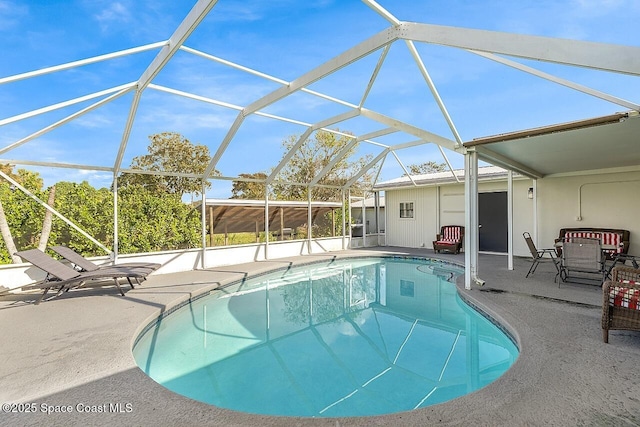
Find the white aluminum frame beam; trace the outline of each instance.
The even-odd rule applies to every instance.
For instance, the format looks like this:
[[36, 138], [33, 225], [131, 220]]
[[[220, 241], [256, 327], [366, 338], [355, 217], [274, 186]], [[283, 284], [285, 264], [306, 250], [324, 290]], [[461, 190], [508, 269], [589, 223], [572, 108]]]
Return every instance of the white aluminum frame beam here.
[[231, 141], [244, 121], [245, 116], [244, 111], [239, 112], [230, 128], [226, 134], [216, 152], [210, 161], [203, 175], [204, 178], [209, 178], [215, 169], [220, 159], [226, 150]]
[[2, 126], [40, 115], [90, 100], [131, 88], [136, 83], [130, 83], [82, 96], [69, 100], [54, 104], [48, 106], [33, 110], [0, 120], [0, 126]]
[[437, 104], [455, 139], [457, 143], [456, 148], [459, 148], [462, 144], [462, 139], [439, 93], [426, 67], [413, 42], [406, 39], [406, 44], [423, 77], [431, 92], [433, 97]]
[[403, 22], [400, 26], [402, 37], [410, 40], [459, 48], [463, 49], [511, 56], [613, 72], [640, 76], [640, 47], [632, 46], [625, 46], [603, 43], [538, 36], [443, 26], [428, 24]]
[[147, 68], [142, 74], [138, 81], [138, 85], [131, 106], [114, 166], [114, 170], [115, 174], [119, 173], [123, 156], [127, 145], [142, 93], [151, 82], [175, 54], [186, 40], [206, 16], [213, 7], [217, 4], [217, 0], [199, 0], [194, 6]]
[[129, 55], [161, 47], [165, 45], [168, 41], [162, 41], [111, 53], [97, 56], [81, 60], [66, 63], [55, 66], [45, 68], [2, 78], [0, 78], [0, 85], [38, 76], [56, 72], [107, 60]]
[[313, 186], [317, 184], [340, 160], [344, 158], [355, 145], [365, 140], [382, 136], [397, 132], [397, 130], [392, 128], [386, 128], [355, 138], [349, 143], [338, 153], [334, 157], [317, 175], [311, 182], [310, 185]]
[[85, 237], [104, 250], [110, 255], [112, 251], [82, 229], [51, 206], [36, 196], [16, 181], [0, 170], [0, 176], [9, 182], [25, 194], [32, 199], [77, 231]]
[[440, 145], [453, 151], [457, 151], [464, 150], [464, 147], [458, 147], [458, 144], [452, 140], [403, 122], [368, 109], [362, 107], [361, 111], [361, 115], [370, 119], [399, 130], [400, 131], [413, 135], [426, 141]]
[[[313, 125], [306, 130], [290, 150], [286, 154], [280, 162], [268, 177], [266, 182], [270, 184], [291, 159], [295, 154], [295, 153], [306, 141], [313, 132], [355, 117], [359, 116], [360, 112], [356, 109], [355, 109], [324, 120]], [[354, 135], [350, 137], [355, 139]]]
[[32, 166], [46, 167], [59, 168], [80, 170], [95, 171], [113, 172], [113, 168], [106, 166], [85, 165], [53, 162], [36, 161], [28, 160], [4, 159], [0, 159], [0, 163], [3, 164], [19, 165]]
[[375, 185], [377, 183], [383, 167], [387, 157], [385, 156], [380, 163], [380, 164], [377, 171], [373, 181], [373, 185]]
[[278, 89], [266, 95], [250, 104], [239, 113], [235, 121], [223, 139], [216, 153], [205, 171], [204, 177], [209, 177], [231, 141], [237, 132], [245, 117], [258, 111], [302, 89], [308, 85], [366, 56], [374, 51], [399, 39], [398, 29], [391, 29], [380, 32], [307, 73], [285, 86]]
[[633, 110], [640, 111], [640, 105], [588, 87], [544, 72], [509, 59], [500, 57], [490, 53], [476, 51], [470, 50], [470, 52], [485, 58], [527, 73], [535, 76], [572, 89], [601, 99], [624, 107]]
[[[451, 117], [425, 65], [412, 40], [405, 40], [405, 44], [407, 45], [409, 51], [417, 65], [435, 100], [442, 114], [457, 142], [458, 148], [463, 142]], [[373, 0], [363, 0], [366, 4], [394, 26], [397, 27], [401, 25], [401, 21]]]
[[250, 104], [245, 110], [245, 115], [249, 115], [266, 107], [295, 92], [340, 69], [401, 38], [400, 30], [396, 28], [390, 28], [380, 32], [328, 61], [318, 67], [303, 75], [286, 86], [278, 89]]
[[391, 46], [390, 44], [384, 47], [382, 52], [375, 67], [371, 77], [364, 92], [358, 107], [360, 108], [363, 107], [366, 100], [370, 92], [382, 66], [387, 56]]
[[[285, 86], [290, 85], [290, 82], [284, 80], [250, 68], [206, 53], [195, 49], [183, 46], [180, 49], [195, 55], [245, 72]], [[350, 108], [358, 108], [358, 106], [351, 103], [325, 94], [306, 88], [302, 88], [300, 91], [310, 94], [329, 101], [337, 103]]]
[[391, 153], [394, 157], [403, 170], [405, 174], [409, 179], [412, 183], [415, 188], [417, 184], [413, 178], [413, 177], [404, 164], [398, 156], [396, 152], [392, 149]]
[[112, 95], [86, 107], [60, 120], [25, 137], [1, 149], [0, 150], [0, 154], [7, 152], [19, 146], [45, 134], [65, 124], [114, 100], [132, 91], [135, 86], [134, 82], [127, 87]]
[[356, 174], [349, 179], [342, 188], [345, 189], [350, 189], [351, 186], [370, 169], [388, 154], [391, 150], [387, 148], [380, 153], [370, 162], [366, 165]]

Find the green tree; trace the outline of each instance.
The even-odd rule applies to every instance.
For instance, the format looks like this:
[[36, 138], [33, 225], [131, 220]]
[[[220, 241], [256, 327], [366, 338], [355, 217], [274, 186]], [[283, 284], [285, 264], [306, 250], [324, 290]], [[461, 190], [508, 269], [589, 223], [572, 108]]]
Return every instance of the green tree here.
[[[352, 140], [350, 137], [326, 131], [320, 130], [303, 143], [283, 169], [279, 173], [277, 179], [283, 181], [305, 184], [313, 180], [337, 155], [343, 151]], [[353, 160], [349, 160], [356, 152], [356, 145], [347, 151], [325, 175], [320, 178], [318, 184], [342, 186], [354, 175], [360, 171], [371, 159], [372, 155], [366, 155]], [[308, 196], [308, 188], [303, 185], [291, 185], [274, 183], [274, 193], [278, 199], [287, 200], [306, 200]], [[322, 187], [313, 187], [311, 196], [313, 200], [329, 201], [339, 199], [339, 190]], [[286, 154], [295, 144], [300, 137], [294, 135], [283, 141], [283, 147]], [[367, 172], [361, 179], [366, 185], [371, 182], [372, 176]]]
[[[2, 203], [2, 199], [0, 197], [0, 233], [2, 236], [5, 246], [7, 254], [5, 255], [10, 259], [15, 263], [20, 262], [20, 258], [14, 254], [17, 250], [4, 210], [4, 207]], [[13, 166], [6, 164], [0, 165], [0, 170], [13, 179], [18, 178], [13, 175]], [[4, 182], [6, 188], [8, 183]]]
[[447, 170], [447, 166], [446, 163], [437, 163], [433, 161], [429, 161], [419, 164], [411, 164], [407, 166], [411, 175], [428, 174], [428, 173], [443, 172]]
[[119, 249], [121, 253], [131, 253], [190, 248], [201, 246], [200, 223], [199, 211], [190, 205], [183, 203], [177, 194], [157, 193], [140, 185], [131, 185], [122, 189], [119, 193]]
[[239, 177], [243, 178], [259, 180], [263, 182], [245, 181], [233, 181], [232, 188], [232, 194], [231, 199], [242, 199], [263, 200], [265, 197], [265, 186], [264, 182], [268, 175], [262, 172], [258, 172], [256, 173], [243, 173], [239, 174]]
[[[0, 259], [3, 263], [22, 262], [20, 258], [14, 259], [11, 255], [16, 251], [36, 247], [40, 239], [41, 235], [45, 209], [38, 205], [35, 201], [12, 185], [3, 179], [0, 183], [0, 201], [5, 218], [7, 228], [1, 231], [3, 235]], [[19, 169], [14, 174], [12, 166], [4, 165], [2, 169], [9, 176], [36, 196], [42, 200], [47, 200], [47, 190], [43, 190], [43, 181], [39, 174], [23, 169]], [[0, 226], [2, 220], [0, 217]]]
[[[204, 145], [195, 145], [182, 135], [174, 132], [165, 132], [149, 136], [150, 142], [147, 154], [135, 157], [132, 161], [130, 168], [148, 171], [191, 173], [200, 175], [204, 173], [211, 159], [208, 147]], [[139, 174], [122, 174], [117, 184], [121, 187], [132, 185], [139, 185], [157, 194], [162, 193], [176, 194], [180, 196], [191, 193], [201, 194], [202, 188], [202, 179], [180, 176], [170, 176]], [[206, 182], [206, 188], [210, 188], [210, 183]], [[213, 173], [219, 175], [217, 171]]]
[[[113, 193], [107, 188], [96, 189], [84, 180], [82, 183], [60, 182], [56, 184], [56, 196], [55, 207], [59, 212], [93, 237], [108, 247], [113, 246]], [[105, 255], [104, 251], [59, 218], [54, 218], [51, 240], [57, 243], [66, 245], [86, 256]]]

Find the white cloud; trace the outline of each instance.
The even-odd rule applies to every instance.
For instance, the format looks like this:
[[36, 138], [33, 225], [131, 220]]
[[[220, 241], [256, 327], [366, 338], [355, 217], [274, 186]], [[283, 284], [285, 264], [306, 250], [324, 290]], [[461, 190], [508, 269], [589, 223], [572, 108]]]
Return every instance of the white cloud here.
[[132, 16], [127, 6], [120, 2], [115, 2], [107, 5], [107, 6], [94, 16], [99, 23], [103, 31], [110, 29], [114, 25], [125, 24], [130, 23]]
[[90, 117], [85, 116], [78, 118], [73, 121], [73, 124], [83, 127], [88, 128], [103, 128], [106, 126], [113, 124], [113, 120], [107, 116], [103, 115], [91, 115]]
[[0, 32], [7, 32], [15, 28], [25, 16], [29, 15], [29, 10], [27, 6], [23, 4], [19, 4], [15, 2], [6, 0], [0, 0]]
[[137, 121], [144, 124], [146, 128], [153, 128], [184, 133], [191, 131], [205, 129], [213, 129], [224, 130], [228, 129], [234, 118], [237, 113], [233, 111], [220, 113], [219, 111], [214, 112], [204, 107], [194, 106], [179, 102], [174, 102], [164, 106], [157, 106], [149, 108], [139, 108]]

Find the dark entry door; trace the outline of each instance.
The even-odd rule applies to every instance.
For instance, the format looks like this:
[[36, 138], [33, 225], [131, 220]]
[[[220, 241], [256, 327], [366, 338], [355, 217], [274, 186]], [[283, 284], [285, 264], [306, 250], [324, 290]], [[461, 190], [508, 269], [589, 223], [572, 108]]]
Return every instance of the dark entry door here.
[[493, 192], [491, 193], [480, 193], [478, 201], [479, 215], [479, 250], [491, 252], [507, 252], [508, 248], [508, 235], [507, 196], [507, 192]]

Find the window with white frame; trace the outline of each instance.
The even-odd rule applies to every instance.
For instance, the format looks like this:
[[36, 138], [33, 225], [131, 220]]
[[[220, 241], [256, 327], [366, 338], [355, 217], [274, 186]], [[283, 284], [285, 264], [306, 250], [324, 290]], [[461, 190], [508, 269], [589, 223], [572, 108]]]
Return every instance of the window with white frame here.
[[401, 202], [400, 205], [400, 218], [414, 218], [414, 203], [412, 202]]

